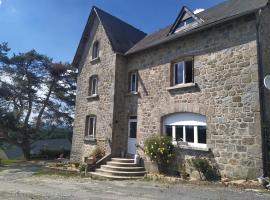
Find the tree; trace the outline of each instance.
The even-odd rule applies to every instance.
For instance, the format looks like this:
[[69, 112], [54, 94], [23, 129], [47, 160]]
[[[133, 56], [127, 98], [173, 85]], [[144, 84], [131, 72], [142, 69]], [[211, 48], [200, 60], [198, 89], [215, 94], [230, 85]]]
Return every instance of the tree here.
[[51, 59], [44, 55], [39, 54], [34, 50], [24, 53], [20, 53], [9, 57], [8, 53], [10, 50], [5, 42], [0, 45], [0, 105], [0, 130], [3, 134], [6, 141], [22, 148], [26, 159], [30, 159], [31, 144], [39, 138], [39, 133], [50, 126], [62, 127], [66, 127], [70, 128], [72, 126], [75, 101], [76, 77], [76, 70], [70, 64], [56, 63]]

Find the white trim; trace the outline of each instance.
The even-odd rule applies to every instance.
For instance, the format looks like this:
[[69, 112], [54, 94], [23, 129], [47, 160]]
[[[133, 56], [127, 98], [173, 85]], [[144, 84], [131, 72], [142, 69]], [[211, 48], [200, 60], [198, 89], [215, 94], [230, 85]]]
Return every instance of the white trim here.
[[[176, 126], [183, 126], [183, 142], [192, 147], [207, 148], [207, 144], [198, 143], [198, 126], [205, 126], [206, 128], [206, 117], [202, 115], [193, 113], [177, 113], [172, 115], [171, 115], [164, 118], [163, 123], [163, 128], [165, 134], [166, 132], [166, 126], [172, 126], [172, 141], [175, 145], [179, 142], [177, 141], [176, 140]], [[194, 142], [186, 142], [186, 137], [187, 139], [186, 132], [186, 126], [192, 126], [194, 129], [193, 135], [194, 139]]]

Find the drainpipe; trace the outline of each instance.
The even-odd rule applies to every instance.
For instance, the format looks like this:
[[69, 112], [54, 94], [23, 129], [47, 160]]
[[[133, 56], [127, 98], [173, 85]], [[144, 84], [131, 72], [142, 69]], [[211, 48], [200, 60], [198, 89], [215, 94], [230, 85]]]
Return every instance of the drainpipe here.
[[259, 9], [257, 14], [256, 15], [256, 24], [257, 48], [258, 60], [259, 88], [260, 106], [261, 125], [261, 129], [262, 147], [262, 152], [263, 166], [263, 170], [264, 176], [267, 176], [267, 169], [266, 171], [267, 165], [267, 159], [265, 154], [266, 150], [266, 144], [264, 130], [264, 123], [265, 119], [264, 118], [264, 114], [265, 102], [263, 101], [264, 99], [264, 90], [263, 77], [264, 73], [263, 72], [262, 53], [261, 43], [260, 30], [260, 25], [262, 13], [262, 9]]

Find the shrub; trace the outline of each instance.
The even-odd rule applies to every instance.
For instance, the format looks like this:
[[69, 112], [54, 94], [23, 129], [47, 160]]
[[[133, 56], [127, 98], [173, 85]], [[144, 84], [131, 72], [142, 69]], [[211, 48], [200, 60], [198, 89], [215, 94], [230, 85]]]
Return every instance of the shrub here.
[[95, 157], [96, 159], [100, 159], [105, 156], [105, 149], [97, 145], [93, 150], [90, 155], [91, 156]]
[[203, 176], [201, 175], [204, 175], [205, 179], [210, 179], [211, 177], [209, 176], [214, 176], [214, 170], [212, 166], [210, 165], [209, 161], [205, 158], [192, 158], [194, 159], [190, 159], [189, 162], [195, 169], [196, 170], [198, 171], [199, 175], [201, 180], [203, 180]]
[[60, 149], [62, 150], [46, 149], [42, 149], [40, 152], [39, 156], [42, 157], [46, 157], [48, 159], [54, 159], [58, 158], [61, 154], [66, 158], [69, 157], [70, 153], [70, 151], [68, 150]]
[[81, 164], [80, 167], [79, 171], [80, 169], [80, 172], [84, 172], [87, 166], [86, 164]]
[[145, 148], [145, 152], [150, 158], [152, 160], [157, 162], [160, 172], [166, 172], [168, 166], [172, 160], [174, 147], [172, 143], [170, 138], [161, 136], [154, 135], [156, 136], [152, 136], [146, 139], [144, 143]]

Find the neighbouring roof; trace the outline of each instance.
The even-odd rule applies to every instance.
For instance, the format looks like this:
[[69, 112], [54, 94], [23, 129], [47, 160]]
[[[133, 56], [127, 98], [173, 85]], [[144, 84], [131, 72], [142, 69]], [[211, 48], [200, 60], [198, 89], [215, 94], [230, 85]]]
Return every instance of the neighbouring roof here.
[[267, 5], [268, 0], [228, 0], [224, 2], [197, 14], [198, 17], [205, 21], [198, 26], [194, 28], [187, 31], [180, 32], [176, 34], [168, 35], [170, 30], [173, 25], [169, 25], [169, 26], [145, 37], [129, 50], [126, 54], [130, 54], [152, 47], [172, 40], [188, 34], [194, 32], [194, 30], [200, 30], [213, 24], [220, 23], [233, 18], [248, 14], [257, 10]]
[[75, 56], [73, 62], [73, 64], [77, 65], [82, 55], [87, 42], [88, 42], [88, 36], [91, 29], [92, 20], [94, 20], [94, 15], [96, 15], [100, 20], [104, 28], [112, 47], [113, 51], [117, 53], [124, 54], [133, 46], [139, 41], [146, 36], [146, 33], [145, 33], [110, 14], [94, 6], [92, 9], [86, 26], [81, 40]]
[[63, 149], [66, 150], [70, 150], [71, 148], [71, 142], [67, 139], [47, 139], [45, 140], [38, 140], [31, 145], [31, 154], [39, 154], [42, 149], [45, 148], [52, 150], [59, 150]]

